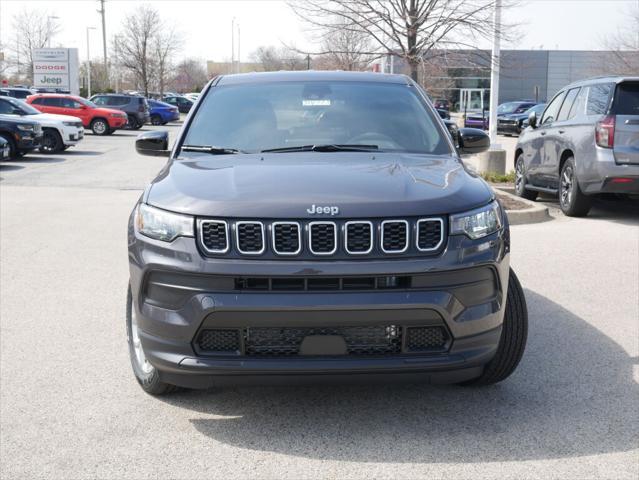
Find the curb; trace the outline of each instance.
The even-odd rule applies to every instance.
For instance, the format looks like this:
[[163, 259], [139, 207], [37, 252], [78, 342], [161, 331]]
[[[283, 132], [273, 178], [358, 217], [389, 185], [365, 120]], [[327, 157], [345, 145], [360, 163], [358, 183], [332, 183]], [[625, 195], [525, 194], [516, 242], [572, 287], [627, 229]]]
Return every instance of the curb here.
[[543, 222], [551, 219], [549, 212], [548, 207], [539, 204], [512, 194], [504, 188], [491, 187], [503, 195], [508, 196], [521, 203], [523, 203], [529, 206], [529, 208], [522, 210], [506, 210], [510, 225], [517, 225]]

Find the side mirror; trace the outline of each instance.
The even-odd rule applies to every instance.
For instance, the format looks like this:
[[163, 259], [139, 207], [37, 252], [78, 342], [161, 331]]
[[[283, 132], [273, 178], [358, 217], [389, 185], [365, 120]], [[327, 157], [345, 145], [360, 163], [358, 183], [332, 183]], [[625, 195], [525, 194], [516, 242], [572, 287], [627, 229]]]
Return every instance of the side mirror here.
[[537, 127], [537, 118], [536, 111], [535, 113], [534, 111], [530, 113], [528, 117], [528, 123], [530, 127], [534, 129], [535, 128]]
[[168, 131], [150, 131], [139, 135], [136, 140], [135, 144], [137, 153], [149, 156], [163, 156], [167, 157], [171, 154], [168, 148]]
[[462, 155], [471, 155], [481, 153], [488, 150], [490, 146], [490, 138], [488, 134], [482, 130], [473, 128], [460, 128], [458, 132], [459, 146], [459, 150]]

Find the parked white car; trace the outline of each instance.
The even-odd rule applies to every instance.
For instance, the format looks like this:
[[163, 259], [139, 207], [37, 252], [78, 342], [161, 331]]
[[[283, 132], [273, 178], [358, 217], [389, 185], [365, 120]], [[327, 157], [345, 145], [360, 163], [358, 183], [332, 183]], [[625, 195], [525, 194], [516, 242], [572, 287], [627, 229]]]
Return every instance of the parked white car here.
[[198, 93], [193, 92], [191, 93], [186, 93], [182, 95], [187, 98], [193, 102], [196, 102], [200, 95], [199, 91]]
[[9, 97], [0, 97], [0, 114], [13, 115], [23, 117], [36, 121], [41, 124], [43, 131], [42, 145], [39, 152], [46, 153], [57, 153], [62, 151], [71, 146], [75, 145], [84, 138], [84, 129], [81, 119], [73, 116], [43, 113], [21, 100]]

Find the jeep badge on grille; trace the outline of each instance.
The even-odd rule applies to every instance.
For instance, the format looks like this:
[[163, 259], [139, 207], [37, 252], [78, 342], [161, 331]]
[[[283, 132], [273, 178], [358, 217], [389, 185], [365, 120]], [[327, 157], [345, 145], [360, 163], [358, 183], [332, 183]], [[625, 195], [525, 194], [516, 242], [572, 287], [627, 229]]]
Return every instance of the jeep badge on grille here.
[[314, 203], [310, 208], [306, 210], [309, 214], [317, 215], [322, 214], [329, 214], [332, 216], [339, 214], [339, 208], [336, 206], [316, 206]]

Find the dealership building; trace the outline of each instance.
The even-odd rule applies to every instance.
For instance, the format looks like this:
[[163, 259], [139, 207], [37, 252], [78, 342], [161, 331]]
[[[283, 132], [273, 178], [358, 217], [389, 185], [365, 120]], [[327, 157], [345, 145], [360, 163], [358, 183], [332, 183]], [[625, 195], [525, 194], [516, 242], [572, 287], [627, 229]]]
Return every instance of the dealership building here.
[[[515, 100], [526, 100], [547, 101], [562, 87], [572, 82], [595, 76], [619, 74], [630, 74], [639, 75], [639, 51], [633, 51], [518, 50], [517, 50], [501, 50], [499, 103]], [[449, 100], [453, 108], [460, 110], [480, 110], [488, 107], [490, 94], [491, 52], [483, 50], [457, 50], [443, 51], [439, 50], [430, 54], [425, 60], [420, 76], [420, 80], [432, 98], [443, 98]], [[394, 71], [408, 73], [408, 67], [395, 59]]]

